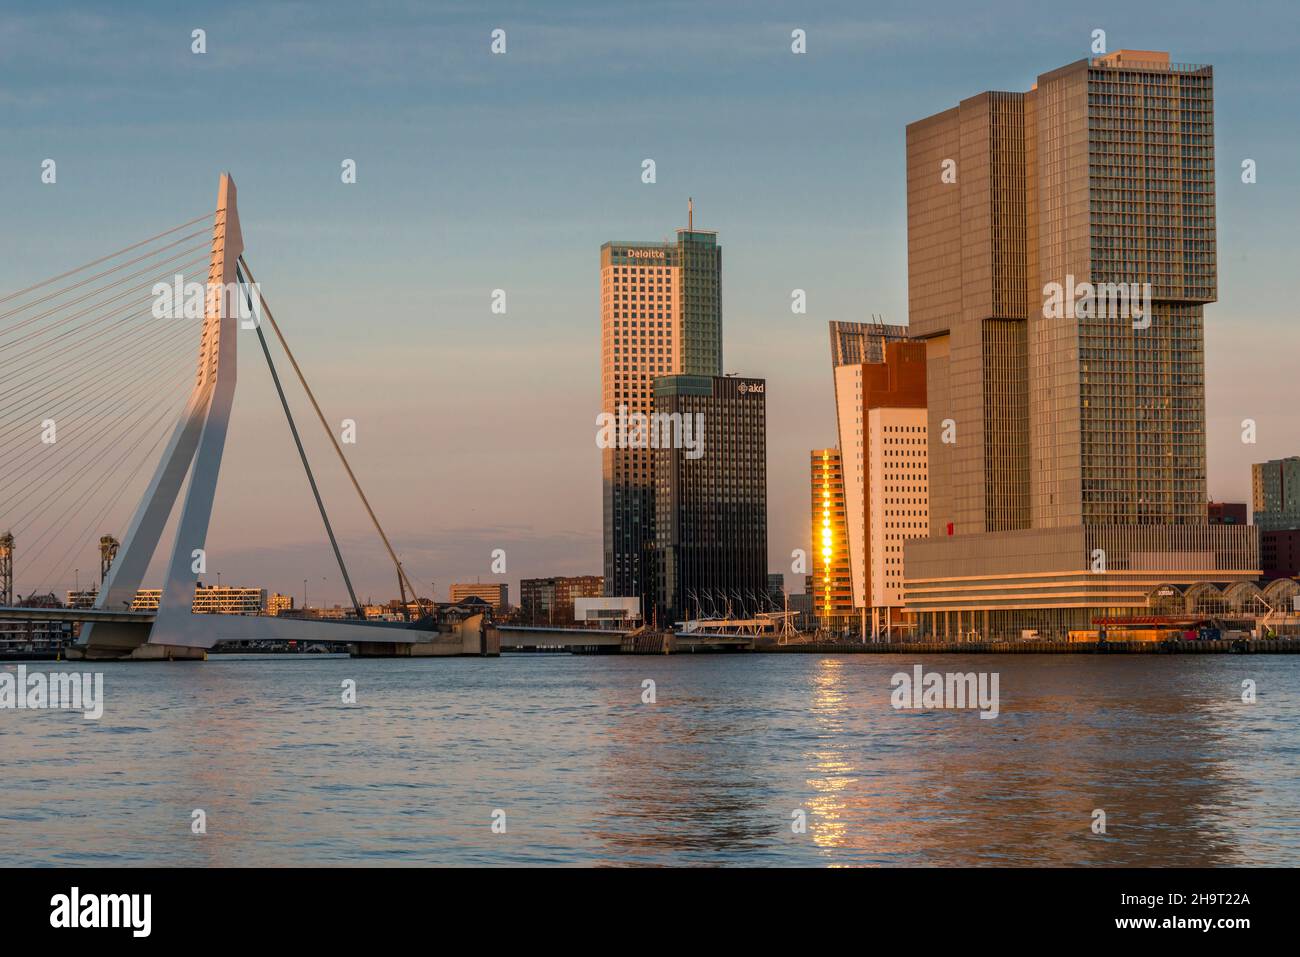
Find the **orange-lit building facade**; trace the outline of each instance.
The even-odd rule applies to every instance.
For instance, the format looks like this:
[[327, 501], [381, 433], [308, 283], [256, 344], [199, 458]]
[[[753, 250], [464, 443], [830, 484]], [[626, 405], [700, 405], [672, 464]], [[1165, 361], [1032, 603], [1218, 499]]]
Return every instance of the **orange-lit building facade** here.
[[929, 529], [926, 388], [927, 365], [925, 343], [895, 340], [883, 343], [880, 360], [837, 365], [834, 371], [842, 464], [852, 604], [862, 619], [861, 628], [875, 638], [894, 635], [907, 627], [909, 620], [902, 610], [903, 545], [911, 539], [926, 537]]
[[856, 626], [859, 616], [854, 606], [851, 586], [844, 489], [841, 455], [838, 449], [829, 448], [811, 451], [811, 578], [812, 614], [819, 629], [838, 632]]
[[[907, 127], [909, 329], [926, 344], [928, 368], [930, 536], [906, 547], [906, 603], [927, 636], [1017, 637], [1028, 631], [1059, 638], [1091, 627], [1095, 619], [1135, 614], [1158, 585], [1248, 581], [1258, 574], [1257, 532], [1248, 526], [1212, 525], [1207, 522], [1203, 312], [1217, 298], [1213, 73], [1209, 66], [1176, 64], [1165, 52], [1122, 50], [1043, 73], [1029, 92], [983, 92]], [[1116, 289], [1144, 289], [1141, 316], [1117, 298]]]

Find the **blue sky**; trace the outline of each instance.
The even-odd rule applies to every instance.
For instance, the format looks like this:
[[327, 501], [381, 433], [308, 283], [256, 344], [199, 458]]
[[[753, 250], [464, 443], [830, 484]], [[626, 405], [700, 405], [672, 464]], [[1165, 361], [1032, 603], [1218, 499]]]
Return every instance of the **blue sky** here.
[[[0, 17], [0, 291], [20, 287], [210, 209], [222, 169], [238, 182], [248, 258], [331, 417], [358, 420], [354, 464], [417, 581], [489, 580], [491, 549], [506, 548], [513, 597], [519, 576], [600, 572], [600, 478], [593, 417], [599, 409], [598, 249], [604, 240], [670, 237], [693, 195], [699, 227], [718, 229], [723, 248], [725, 369], [768, 378], [771, 568], [784, 570], [807, 534], [807, 450], [835, 442], [826, 321], [906, 317], [904, 125], [986, 89], [1027, 90], [1036, 75], [1087, 55], [1092, 30], [1105, 29], [1109, 48], [1168, 49], [1176, 61], [1213, 63], [1216, 71], [1220, 301], [1206, 309], [1210, 494], [1242, 501], [1248, 494], [1249, 462], [1300, 452], [1292, 286], [1296, 248], [1300, 10], [1292, 3], [1191, 3], [376, 3], [64, 4], [8, 2]], [[260, 359], [242, 343], [240, 393], [209, 547], [228, 580], [301, 592], [301, 579], [319, 579], [326, 599], [344, 597]], [[336, 476], [323, 479], [360, 590], [379, 599], [394, 590], [376, 541]], [[1258, 183], [1242, 186], [1237, 172], [1244, 157], [1258, 162]], [[808, 315], [790, 314], [790, 289], [808, 290]], [[1241, 445], [1240, 420], [1259, 421], [1258, 445]], [[58, 160], [58, 185], [40, 184], [40, 161]], [[488, 311], [493, 288], [508, 291], [507, 316]], [[492, 29], [507, 30], [507, 55], [489, 54]], [[807, 55], [790, 54], [790, 31], [807, 30]], [[207, 54], [190, 53], [192, 29], [207, 30]], [[658, 182], [640, 182], [641, 160], [656, 159]], [[357, 184], [339, 182], [344, 158], [357, 161]]]

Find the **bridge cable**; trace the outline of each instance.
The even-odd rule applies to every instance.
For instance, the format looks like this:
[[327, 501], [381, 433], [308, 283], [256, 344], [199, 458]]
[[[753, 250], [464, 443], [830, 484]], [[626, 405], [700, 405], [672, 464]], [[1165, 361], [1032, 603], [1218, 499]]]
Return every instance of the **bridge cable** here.
[[[104, 378], [103, 368], [116, 368], [112, 361], [138, 355], [139, 344], [135, 341], [140, 334], [158, 332], [165, 334], [167, 330], [154, 328], [177, 321], [169, 317], [148, 320], [140, 326], [124, 329], [122, 333], [92, 347], [83, 354], [61, 362], [54, 361], [78, 350], [84, 343], [72, 343], [28, 367], [35, 370], [33, 375], [16, 382], [7, 392], [0, 392], [0, 401], [14, 399], [14, 409], [24, 408], [23, 401], [30, 405], [30, 395], [42, 400], [56, 390], [48, 385], [50, 376], [64, 369], [73, 369], [72, 373], [64, 382], [69, 387]], [[81, 371], [76, 371], [76, 362], [88, 357], [93, 357], [93, 363], [85, 364]]]
[[[174, 407], [175, 401], [169, 393], [163, 393], [162, 399], [143, 411], [139, 411], [150, 401], [147, 393], [126, 412], [137, 414], [137, 419], [117, 426], [103, 433], [84, 448], [72, 454], [85, 456], [86, 460], [72, 475], [66, 478], [35, 511], [18, 523], [19, 531], [24, 530], [58, 501], [57, 496], [75, 487], [99, 461], [100, 455], [84, 455], [102, 443], [111, 450], [114, 443], [126, 437], [153, 410], [169, 404]], [[171, 388], [179, 387], [184, 380], [184, 376], [176, 378], [175, 385], [167, 383]], [[64, 469], [65, 473], [72, 465], [71, 461]]]
[[[112, 414], [112, 410], [104, 410], [81, 418], [82, 414], [100, 406], [101, 400], [111, 397], [125, 401], [142, 391], [157, 391], [155, 362], [134, 370], [134, 377], [126, 374], [105, 382], [101, 375], [99, 387], [86, 387], [79, 394], [55, 396], [44, 415], [74, 420], [62, 431], [62, 439], [73, 437]], [[23, 436], [24, 426], [19, 416], [22, 406], [21, 402], [11, 413], [18, 420], [0, 432], [0, 449], [5, 463], [9, 465], [0, 476], [12, 498], [14, 480], [30, 470], [20, 468], [33, 455], [52, 450], [44, 443], [30, 446], [24, 453], [21, 448], [28, 442]], [[135, 353], [147, 359], [160, 354], [166, 361], [165, 367], [172, 367], [188, 350], [187, 346], [192, 340], [192, 334], [170, 336], [150, 350]], [[77, 447], [78, 443], [59, 447]]]
[[[72, 425], [63, 430], [63, 441], [80, 434], [94, 424], [113, 414], [111, 410], [105, 410], [82, 419], [74, 418], [82, 411], [97, 404], [98, 400], [116, 392], [121, 399], [132, 398], [142, 392], [148, 393], [156, 390], [157, 371], [147, 366], [125, 382], [118, 380], [111, 381], [96, 393], [58, 401], [82, 402], [71, 409], [59, 404], [57, 414], [65, 418], [73, 418]], [[34, 445], [25, 453], [14, 453], [9, 459], [10, 468], [1, 474], [0, 479], [11, 485], [15, 479], [30, 471], [30, 466], [25, 469], [18, 469], [25, 462], [37, 463], [30, 458], [48, 451], [48, 446]], [[161, 352], [169, 359], [169, 365], [189, 350], [191, 336], [175, 336], [163, 344], [163, 348], [145, 354], [145, 358], [152, 358], [154, 353]], [[9, 428], [9, 435], [17, 428], [21, 428], [21, 422]]]
[[404, 612], [406, 607], [406, 591], [409, 586], [412, 598], [419, 605], [416, 589], [407, 576], [399, 559], [361, 487], [300, 368], [261, 291], [245, 258], [241, 255], [238, 261], [252, 289], [256, 291], [261, 308], [277, 337], [341, 462], [396, 568]]
[[[106, 379], [97, 366], [71, 376], [57, 384], [16, 399], [5, 412], [19, 418], [23, 413], [32, 414], [38, 407], [42, 416], [55, 419], [72, 416], [119, 392], [124, 386], [125, 376]], [[123, 340], [126, 348], [96, 354], [96, 362], [102, 364], [111, 358], [125, 356], [136, 359], [150, 359], [161, 353], [170, 361], [178, 361], [181, 351], [174, 348], [179, 343], [191, 348], [195, 331], [181, 328], [182, 335], [165, 335], [157, 340], [154, 348], [142, 350], [135, 337]], [[4, 444], [10, 437], [26, 427], [22, 421], [17, 421], [6, 429], [0, 429], [0, 445]], [[156, 369], [144, 368], [142, 375], [156, 374]]]
[[[150, 448], [146, 450], [131, 472], [115, 493], [92, 519], [73, 539], [73, 544], [63, 557], [66, 559], [69, 553], [96, 527], [102, 527], [102, 523], [124, 494], [144, 466], [152, 461], [154, 452], [169, 433], [169, 429], [162, 429], [158, 434]], [[67, 572], [76, 562], [75, 556], [67, 562], [55, 580], [67, 581]], [[166, 409], [158, 421], [168, 418], [173, 414], [171, 409]], [[98, 592], [99, 585], [95, 585]]]
[[[86, 504], [101, 490], [102, 486], [93, 482], [76, 494], [75, 500], [64, 510], [62, 522], [49, 527], [36, 538], [28, 550], [30, 564], [35, 568], [48, 549], [54, 546], [60, 535]], [[111, 465], [114, 469], [124, 461], [136, 447], [156, 429], [160, 423], [165, 423], [174, 416], [174, 399], [169, 395], [165, 395], [162, 399], [140, 413], [133, 422], [128, 423], [122, 438], [136, 430], [137, 425], [157, 413], [147, 427], [139, 431], [136, 441], [127, 447]], [[90, 467], [97, 464], [98, 459], [92, 459], [80, 468], [69, 483], [65, 482], [65, 487], [75, 487], [88, 474]], [[49, 508], [52, 499], [24, 521], [19, 531], [27, 527]], [[51, 567], [39, 582], [42, 589], [55, 569]], [[159, 435], [164, 435], [170, 430], [164, 429]], [[135, 475], [133, 471], [127, 481]], [[74, 541], [72, 547], [79, 543]]]
[[[5, 313], [0, 313], [0, 320], [9, 319], [34, 306], [56, 299], [66, 293], [127, 267], [154, 257], [166, 250], [198, 237], [209, 234], [209, 230], [205, 229], [190, 234], [133, 259], [125, 261], [108, 269], [23, 304]], [[32, 317], [15, 324], [12, 328], [16, 329], [35, 321], [41, 317]]]
[[[16, 509], [22, 503], [30, 501], [24, 508], [26, 514], [14, 523], [14, 530], [21, 533], [59, 501], [59, 497], [72, 492], [80, 481], [121, 443], [130, 438], [133, 424], [118, 422], [71, 451], [69, 455], [61, 456], [56, 467], [60, 477], [53, 478], [58, 487], [50, 488], [51, 482], [39, 471], [5, 504], [7, 509]], [[127, 412], [132, 413], [143, 409], [150, 400], [146, 393]], [[149, 407], [155, 409], [169, 403], [176, 405], [170, 396], [164, 395], [160, 401]], [[183, 386], [185, 377], [174, 379], [176, 388]], [[38, 461], [29, 464], [24, 473], [43, 463]], [[16, 486], [17, 482], [8, 483]]]
[[[21, 532], [57, 505], [53, 527], [35, 538], [34, 547], [26, 550], [32, 570], [40, 567], [50, 546], [59, 547], [66, 528], [114, 485], [93, 479], [90, 470], [112, 462], [109, 475], [118, 475], [135, 451], [153, 436], [153, 444], [91, 522], [97, 522], [117, 504], [170, 429], [157, 430], [174, 416], [173, 390], [195, 374], [188, 367], [171, 383], [157, 375], [190, 353], [197, 329], [187, 323], [174, 330], [163, 325], [169, 318], [138, 309], [156, 296], [121, 302], [163, 280], [207, 273], [209, 242], [191, 243], [208, 232], [207, 228], [187, 233], [160, 246], [57, 288], [55, 284], [198, 224], [212, 221], [211, 212], [0, 298], [9, 308], [0, 313], [0, 321], [28, 315], [0, 328], [0, 367], [23, 363], [16, 375], [1, 374], [4, 415], [0, 429], [0, 458], [8, 467], [0, 484], [5, 512], [39, 492], [16, 529]], [[55, 474], [18, 485], [30, 471], [22, 419], [35, 411], [72, 419], [71, 429], [60, 429], [57, 458], [37, 458], [54, 464]], [[60, 557], [60, 563], [80, 546], [77, 538]], [[39, 297], [20, 304], [15, 301], [39, 289]], [[59, 565], [44, 570], [41, 587]], [[102, 375], [105, 367], [116, 369], [116, 374]], [[76, 291], [76, 298], [58, 302]], [[127, 291], [107, 296], [120, 287]]]
[[[102, 314], [98, 318], [66, 330], [51, 338], [18, 355], [12, 355], [0, 362], [0, 366], [8, 364], [37, 353], [60, 340], [98, 324], [123, 310], [153, 302], [155, 298], [151, 292], [141, 298], [117, 307], [112, 311]], [[90, 306], [83, 310], [52, 323], [48, 330], [39, 330], [29, 333], [3, 345], [6, 350], [21, 343], [44, 334], [53, 329], [83, 317], [101, 307], [130, 295], [138, 289], [129, 289], [117, 295]], [[170, 268], [182, 269], [199, 265], [205, 257], [200, 257], [182, 265]], [[102, 330], [94, 335], [104, 334]]]
[[[54, 321], [1, 344], [0, 348], [8, 350], [15, 346], [49, 335], [53, 330], [89, 315], [99, 309], [140, 291], [147, 285], [151, 291], [143, 298], [113, 309], [118, 310], [137, 304], [157, 302], [152, 288], [164, 279], [172, 278], [167, 273], [199, 266], [208, 259], [208, 253], [200, 247], [193, 247], [150, 267], [119, 278], [74, 300], [64, 303], [46, 312], [25, 321], [7, 332], [15, 331], [21, 326], [56, 316], [73, 306], [80, 304], [142, 275], [153, 273], [165, 263], [170, 263], [165, 272], [141, 283], [136, 283], [117, 295], [90, 304], [78, 311], [69, 313]], [[115, 313], [111, 311], [92, 321], [76, 327], [37, 345], [34, 351], [25, 354], [34, 354], [58, 339], [96, 324]], [[174, 265], [174, 261], [196, 253], [198, 257], [179, 265]]]
[[[260, 323], [254, 320], [254, 327], [293, 437], [298, 452], [350, 598], [358, 618], [364, 620], [365, 616], [355, 592], [304, 448]], [[248, 284], [237, 264], [236, 273], [241, 282], [246, 300], [251, 311], [254, 305], [248, 292]]]
[[[37, 501], [36, 510], [22, 519], [15, 527], [20, 532], [25, 530], [52, 506], [57, 503], [66, 490], [75, 489], [95, 465], [117, 446], [128, 438], [146, 418], [158, 410], [176, 403], [170, 395], [164, 395], [150, 406], [147, 397], [128, 410], [136, 416], [135, 420], [121, 423], [95, 440], [91, 445], [74, 454], [78, 456], [62, 470], [66, 475], [51, 496]], [[35, 540], [40, 541], [48, 534], [48, 529]], [[102, 450], [95, 449], [102, 442], [107, 446]], [[175, 384], [179, 386], [183, 379], [177, 379]], [[98, 487], [93, 482], [91, 488]], [[93, 455], [84, 454], [94, 451]]]
[[83, 270], [107, 261], [192, 225], [214, 217], [214, 212], [208, 212], [203, 215], [133, 244], [25, 288], [0, 298], [0, 303], [6, 302], [62, 279], [74, 275]]
[[[70, 562], [68, 558], [82, 542], [85, 534], [93, 527], [101, 522], [103, 517], [121, 497], [144, 465], [151, 460], [153, 450], [171, 432], [170, 428], [157, 429], [160, 424], [166, 424], [173, 420], [175, 415], [174, 401], [168, 396], [147, 411], [161, 410], [145, 428], [140, 430], [135, 441], [125, 449], [111, 465], [110, 471], [115, 471], [146, 438], [157, 431], [153, 444], [120, 485], [107, 503], [85, 528], [76, 536], [40, 582], [39, 594], [48, 582], [55, 585], [61, 579], [66, 581], [66, 572], [76, 561], [75, 554]], [[34, 558], [39, 559], [49, 547], [53, 546], [59, 535], [79, 513], [80, 509], [92, 500], [101, 487], [92, 484], [81, 493], [63, 521], [55, 530], [51, 537], [36, 549]], [[66, 563], [64, 567], [60, 570], [60, 563]], [[43, 541], [44, 535], [36, 541]]]
[[[75, 499], [64, 509], [53, 517], [55, 523], [36, 537], [27, 549], [29, 567], [37, 568], [49, 549], [56, 546], [65, 529], [107, 485], [92, 482], [75, 494]], [[136, 439], [128, 445], [123, 444], [132, 431], [128, 429], [118, 443], [125, 446], [109, 468], [116, 470], [140, 444], [156, 431], [157, 435], [152, 448], [172, 431], [166, 424], [175, 417], [174, 403], [167, 397], [148, 409], [140, 417], [141, 421], [152, 413], [158, 413], [144, 429], [138, 431]], [[140, 469], [148, 461], [145, 457], [122, 483], [114, 501], [131, 482]], [[49, 502], [39, 512], [25, 520], [20, 527], [14, 530], [20, 533], [47, 510]], [[87, 474], [92, 461], [78, 470], [71, 487], [76, 487]], [[83, 544], [81, 538], [72, 541], [64, 552], [65, 557]], [[46, 570], [39, 584], [41, 591], [56, 568], [52, 567]], [[158, 431], [160, 424], [165, 427]]]

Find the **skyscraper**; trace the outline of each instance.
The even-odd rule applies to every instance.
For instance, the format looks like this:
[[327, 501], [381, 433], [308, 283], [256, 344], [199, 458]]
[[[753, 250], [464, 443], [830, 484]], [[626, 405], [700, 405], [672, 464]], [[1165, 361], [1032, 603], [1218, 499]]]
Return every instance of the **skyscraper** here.
[[1203, 333], [1203, 307], [1217, 296], [1214, 188], [1213, 69], [1171, 63], [1166, 52], [1120, 51], [1044, 73], [1028, 93], [985, 92], [907, 128], [910, 334], [926, 341], [929, 419], [930, 539], [906, 546], [906, 600], [929, 632], [1001, 635], [1032, 627], [1054, 635], [1145, 606], [1148, 590], [1165, 582], [1236, 581], [1254, 576], [1259, 552], [1253, 529], [1207, 525]]
[[655, 557], [656, 606], [662, 619], [723, 615], [746, 617], [773, 606], [767, 595], [767, 537], [765, 380], [725, 376], [674, 375], [654, 380], [654, 412], [690, 427], [697, 444], [675, 441], [662, 443], [653, 451], [655, 483]]
[[[843, 539], [849, 590], [846, 600], [859, 628], [875, 637], [901, 617], [902, 541], [926, 535], [925, 404], [925, 346], [909, 342], [909, 327], [891, 324], [831, 321], [830, 342], [835, 391], [844, 518]], [[823, 626], [849, 627], [849, 616], [838, 610], [834, 622], [822, 621]]]
[[[694, 230], [692, 214], [688, 228], [678, 230], [675, 243], [608, 242], [601, 247], [602, 348], [602, 411], [612, 414], [650, 414], [653, 402], [652, 379], [673, 374], [712, 376], [722, 373], [721, 288], [721, 252], [715, 232]], [[618, 447], [602, 449], [605, 595], [637, 597], [648, 607], [655, 593], [650, 576], [649, 550], [653, 545], [653, 482], [650, 448]]]
[[877, 637], [899, 617], [893, 610], [902, 607], [903, 542], [928, 535], [928, 472], [926, 394], [926, 348], [924, 343], [894, 340], [884, 343], [880, 359], [837, 366], [834, 371], [843, 473], [852, 602], [870, 622], [871, 636]]
[[837, 447], [811, 451], [811, 576], [812, 613], [816, 618], [818, 627], [831, 631], [841, 631], [857, 623], [858, 615], [855, 609], [850, 574], [849, 544], [847, 535], [845, 493], [841, 453]]

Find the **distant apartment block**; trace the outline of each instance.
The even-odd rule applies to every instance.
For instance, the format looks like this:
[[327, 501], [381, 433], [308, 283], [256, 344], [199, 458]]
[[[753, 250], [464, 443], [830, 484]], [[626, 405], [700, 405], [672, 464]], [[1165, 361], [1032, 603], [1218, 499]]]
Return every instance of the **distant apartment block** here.
[[1268, 579], [1300, 577], [1300, 457], [1293, 456], [1252, 465], [1252, 501], [1253, 522], [1260, 530], [1260, 561], [1262, 577]]
[[[215, 614], [260, 615], [267, 611], [267, 592], [265, 588], [226, 586], [205, 586], [200, 582], [196, 587], [192, 607], [193, 614]], [[138, 589], [131, 605], [131, 611], [158, 610], [161, 594], [161, 589]]]
[[604, 586], [603, 575], [522, 579], [520, 585], [520, 609], [526, 621], [535, 624], [571, 624], [574, 620], [575, 599], [580, 598], [591, 598], [604, 596]]
[[266, 606], [266, 614], [276, 616], [294, 609], [294, 600], [292, 596], [281, 594], [277, 592], [268, 596]]
[[93, 607], [95, 601], [98, 595], [97, 589], [92, 589], [88, 590], [68, 590], [65, 595], [65, 605], [70, 608], [88, 609]]
[[459, 603], [471, 597], [477, 598], [489, 605], [497, 612], [503, 612], [509, 607], [508, 594], [508, 585], [504, 583], [455, 583], [450, 586], [449, 596], [452, 603]]
[[1300, 529], [1300, 458], [1295, 456], [1252, 465], [1252, 499], [1253, 523], [1261, 529], [1270, 530]]

